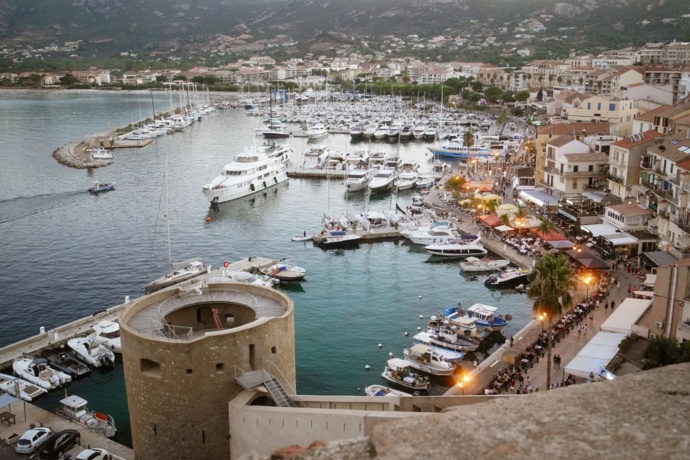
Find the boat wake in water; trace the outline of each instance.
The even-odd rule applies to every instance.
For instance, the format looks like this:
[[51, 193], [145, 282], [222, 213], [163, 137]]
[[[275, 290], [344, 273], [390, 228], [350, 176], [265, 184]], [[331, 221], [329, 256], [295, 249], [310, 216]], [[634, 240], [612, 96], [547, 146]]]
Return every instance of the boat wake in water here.
[[35, 215], [44, 212], [67, 206], [76, 202], [74, 198], [89, 193], [81, 190], [77, 191], [65, 192], [54, 194], [46, 194], [22, 197], [18, 197], [0, 201], [0, 225], [6, 223], [11, 222]]

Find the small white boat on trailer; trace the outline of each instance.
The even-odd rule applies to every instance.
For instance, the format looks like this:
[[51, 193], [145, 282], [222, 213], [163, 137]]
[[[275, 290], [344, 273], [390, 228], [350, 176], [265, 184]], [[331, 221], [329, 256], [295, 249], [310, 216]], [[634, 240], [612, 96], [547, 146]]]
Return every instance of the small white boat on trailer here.
[[20, 378], [5, 374], [0, 373], [0, 390], [4, 391], [12, 396], [17, 397], [30, 402], [47, 392], [47, 390]]
[[370, 385], [365, 388], [365, 393], [369, 396], [387, 396], [408, 397], [413, 395], [381, 385]]
[[415, 391], [428, 390], [429, 385], [429, 381], [428, 377], [423, 376], [410, 372], [410, 362], [403, 359], [396, 358], [392, 358], [387, 361], [387, 363], [382, 374], [383, 378], [393, 383]]
[[464, 261], [459, 263], [460, 269], [464, 272], [483, 272], [499, 270], [509, 265], [511, 261], [504, 259], [498, 259], [494, 260], [488, 259], [481, 259], [474, 257], [467, 257]]
[[79, 396], [73, 395], [65, 398], [60, 401], [61, 407], [56, 410], [56, 414], [69, 420], [71, 420], [88, 428], [90, 430], [102, 434], [107, 437], [114, 437], [117, 432], [114, 420], [110, 415], [103, 414], [87, 409], [87, 401]]
[[49, 390], [57, 388], [62, 385], [71, 382], [71, 377], [65, 373], [54, 369], [49, 366], [47, 360], [43, 358], [24, 358], [16, 360], [13, 364], [13, 371], [17, 376], [34, 384], [44, 389]]
[[86, 336], [88, 337], [73, 338], [68, 341], [68, 346], [83, 360], [88, 364], [94, 367], [109, 366], [114, 364], [115, 360], [115, 356], [113, 352], [94, 338], [93, 336]]

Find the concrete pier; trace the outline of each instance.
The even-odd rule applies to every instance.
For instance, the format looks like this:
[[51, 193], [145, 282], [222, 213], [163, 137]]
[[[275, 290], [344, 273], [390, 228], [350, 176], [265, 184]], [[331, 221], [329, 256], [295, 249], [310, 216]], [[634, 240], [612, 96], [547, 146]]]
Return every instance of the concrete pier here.
[[293, 178], [323, 179], [336, 180], [341, 180], [347, 178], [347, 172], [343, 170], [328, 170], [318, 169], [320, 170], [312, 169], [295, 169], [287, 171], [288, 177]]

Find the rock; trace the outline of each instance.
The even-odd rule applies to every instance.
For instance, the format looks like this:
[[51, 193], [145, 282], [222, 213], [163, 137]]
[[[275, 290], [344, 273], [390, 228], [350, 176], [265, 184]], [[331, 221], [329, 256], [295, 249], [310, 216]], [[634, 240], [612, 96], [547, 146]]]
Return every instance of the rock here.
[[293, 446], [283, 447], [278, 449], [271, 454], [270, 459], [274, 460], [295, 459], [302, 458], [305, 452], [304, 448], [298, 445], [291, 445]]
[[327, 444], [323, 441], [317, 440], [315, 441], [314, 441], [309, 445], [307, 449], [310, 450], [321, 447], [325, 446]]

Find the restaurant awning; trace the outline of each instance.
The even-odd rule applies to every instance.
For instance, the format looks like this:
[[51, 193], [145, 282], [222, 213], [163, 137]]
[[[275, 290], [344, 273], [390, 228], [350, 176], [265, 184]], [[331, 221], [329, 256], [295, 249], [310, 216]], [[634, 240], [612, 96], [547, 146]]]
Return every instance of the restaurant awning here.
[[639, 240], [633, 236], [627, 233], [617, 233], [619, 234], [605, 235], [604, 234], [603, 238], [614, 246], [630, 245], [634, 245], [638, 244]]
[[640, 299], [626, 298], [602, 324], [600, 329], [604, 331], [622, 333], [628, 334], [632, 331], [632, 327], [648, 309], [652, 305], [653, 299]]
[[572, 360], [566, 364], [564, 369], [566, 374], [570, 374], [582, 378], [588, 378], [592, 375], [597, 376], [610, 362], [614, 358], [618, 351], [618, 345], [627, 335], [622, 333], [602, 332], [598, 332], [588, 344], [584, 346]]
[[556, 231], [555, 230], [551, 230], [545, 234], [537, 228], [533, 228], [532, 231], [534, 233], [540, 238], [545, 241], [563, 240], [567, 240], [567, 238]]
[[601, 191], [589, 191], [581, 193], [582, 199], [586, 199], [598, 204], [605, 205], [612, 205], [619, 204], [623, 201], [619, 197], [610, 193], [605, 192]]
[[587, 247], [584, 247], [579, 250], [566, 250], [565, 253], [570, 257], [577, 260], [580, 259], [590, 259], [598, 257], [598, 255]]
[[646, 262], [650, 266], [655, 268], [669, 263], [677, 262], [678, 260], [671, 254], [665, 251], [653, 251], [649, 252], [645, 252], [640, 255], [641, 259]]
[[480, 216], [480, 219], [487, 225], [491, 227], [494, 227], [500, 224], [501, 222], [500, 218], [496, 215], [483, 215], [485, 216]]
[[586, 258], [577, 260], [580, 264], [586, 268], [593, 269], [610, 269], [609, 265], [603, 260], [597, 257], [593, 258]]
[[497, 227], [496, 226], [496, 230], [503, 232], [514, 231], [515, 229], [509, 226], [505, 225], [501, 225]]
[[549, 206], [558, 206], [558, 199], [550, 195], [549, 195], [540, 189], [539, 190], [535, 189], [536, 190], [524, 190], [520, 192], [519, 197], [523, 200], [534, 204], [540, 207]]
[[581, 226], [582, 230], [583, 230], [589, 233], [594, 237], [606, 235], [612, 235], [620, 232], [620, 229], [610, 224], [604, 224], [585, 225]]
[[546, 243], [553, 248], [560, 249], [569, 249], [575, 246], [576, 245], [572, 242], [568, 240], [550, 240], [552, 241], [547, 241]]

